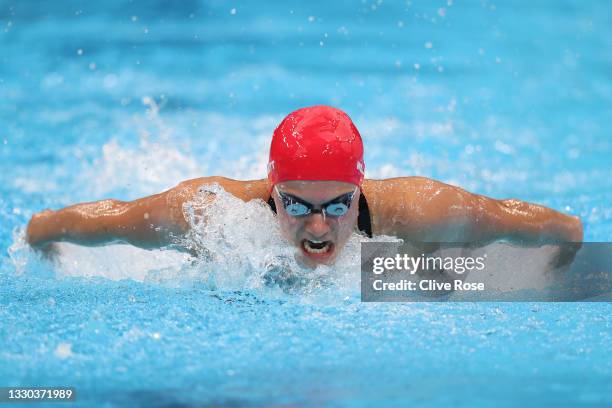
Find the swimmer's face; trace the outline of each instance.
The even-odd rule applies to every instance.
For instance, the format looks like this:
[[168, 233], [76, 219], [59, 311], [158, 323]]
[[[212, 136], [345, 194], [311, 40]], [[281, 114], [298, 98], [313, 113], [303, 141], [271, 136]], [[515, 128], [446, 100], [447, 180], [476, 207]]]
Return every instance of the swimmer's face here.
[[[282, 234], [287, 240], [300, 249], [300, 261], [313, 268], [318, 264], [332, 264], [350, 237], [356, 225], [358, 216], [358, 206], [360, 190], [354, 184], [332, 181], [288, 181], [277, 184], [273, 190], [272, 196], [274, 199]], [[333, 202], [343, 196], [354, 194], [346, 214], [337, 217], [315, 212], [301, 216], [294, 216], [289, 214], [279, 193], [287, 197], [293, 197], [312, 205], [316, 209], [320, 209], [322, 204]], [[331, 209], [336, 207], [327, 207]]]

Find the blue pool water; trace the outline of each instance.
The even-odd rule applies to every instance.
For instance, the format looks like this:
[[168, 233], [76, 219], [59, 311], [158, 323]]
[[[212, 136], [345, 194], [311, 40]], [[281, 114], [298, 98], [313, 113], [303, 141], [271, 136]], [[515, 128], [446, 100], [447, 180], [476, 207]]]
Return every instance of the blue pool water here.
[[[194, 259], [169, 251], [145, 251], [122, 246], [89, 249], [63, 244], [57, 264], [38, 259], [23, 243], [23, 228], [34, 211], [111, 197], [126, 200], [161, 191], [191, 177], [218, 174], [244, 179], [264, 177], [269, 138], [277, 122], [290, 111], [309, 104], [331, 104], [348, 111], [364, 137], [368, 178], [421, 174], [498, 198], [521, 198], [582, 217], [587, 241], [612, 241], [612, 137], [609, 124], [612, 113], [612, 5], [604, 1], [432, 1], [285, 2], [275, 5], [259, 2], [186, 1], [120, 2], [24, 2], [3, 0], [0, 9], [0, 386], [74, 386], [79, 406], [497, 406], [610, 406], [612, 324], [610, 303], [416, 303], [366, 304], [359, 301], [358, 242], [352, 241], [338, 267], [305, 277], [306, 286], [287, 292], [262, 284], [262, 265], [283, 259], [288, 250], [279, 238], [270, 213], [257, 203], [243, 204], [229, 199], [211, 212], [219, 221], [209, 232], [215, 239], [192, 238], [218, 255], [214, 260]], [[271, 231], [262, 231], [260, 222], [269, 222]]]

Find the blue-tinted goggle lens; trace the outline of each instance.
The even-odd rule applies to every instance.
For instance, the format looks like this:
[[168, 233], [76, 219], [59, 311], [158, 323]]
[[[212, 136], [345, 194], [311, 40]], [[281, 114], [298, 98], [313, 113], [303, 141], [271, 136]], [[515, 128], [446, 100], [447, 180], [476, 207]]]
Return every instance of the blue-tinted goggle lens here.
[[333, 217], [339, 217], [345, 215], [348, 211], [352, 200], [356, 191], [346, 194], [335, 199], [328, 203], [322, 205], [322, 210], [315, 210], [313, 205], [303, 201], [298, 198], [291, 195], [282, 193], [277, 188], [277, 191], [282, 200], [286, 212], [290, 215], [296, 217], [307, 215], [312, 212], [323, 212], [325, 215]]
[[303, 204], [299, 203], [293, 203], [291, 204], [285, 205], [285, 209], [288, 214], [292, 216], [302, 216], [307, 214], [311, 211], [308, 207]]

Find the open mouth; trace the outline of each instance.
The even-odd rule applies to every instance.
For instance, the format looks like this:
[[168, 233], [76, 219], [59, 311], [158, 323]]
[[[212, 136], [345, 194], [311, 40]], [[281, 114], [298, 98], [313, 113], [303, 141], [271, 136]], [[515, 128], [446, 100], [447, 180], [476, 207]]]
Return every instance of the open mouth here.
[[306, 253], [316, 255], [320, 255], [327, 254], [331, 249], [333, 245], [331, 241], [319, 241], [305, 240], [301, 243], [303, 248]]

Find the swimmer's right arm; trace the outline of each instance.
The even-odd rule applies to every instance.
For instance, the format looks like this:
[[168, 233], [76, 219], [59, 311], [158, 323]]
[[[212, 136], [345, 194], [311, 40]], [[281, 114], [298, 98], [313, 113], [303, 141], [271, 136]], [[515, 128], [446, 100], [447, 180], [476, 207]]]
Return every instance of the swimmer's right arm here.
[[183, 204], [193, 199], [202, 185], [218, 183], [228, 192], [246, 201], [256, 198], [264, 199], [267, 195], [267, 180], [239, 181], [221, 177], [203, 177], [182, 182], [177, 186], [165, 192], [128, 202], [116, 200], [107, 200], [73, 205], [56, 211], [46, 210], [34, 215], [28, 225], [26, 235], [28, 243], [35, 248], [43, 249], [54, 242], [69, 242], [90, 246], [97, 246], [115, 242], [126, 243], [145, 249], [152, 249], [178, 243], [176, 238], [185, 234], [190, 229], [183, 212]]
[[109, 199], [95, 202], [77, 204], [56, 211], [46, 210], [34, 215], [28, 225], [26, 235], [28, 243], [35, 248], [44, 250], [48, 245], [57, 242], [70, 242], [82, 245], [97, 246], [115, 242], [121, 242], [147, 249], [156, 248], [170, 244], [172, 236], [183, 234], [187, 228], [187, 224], [183, 217], [178, 215], [176, 209], [168, 205], [168, 199], [173, 193], [175, 189], [129, 202]]

